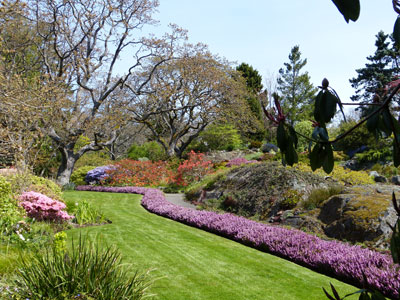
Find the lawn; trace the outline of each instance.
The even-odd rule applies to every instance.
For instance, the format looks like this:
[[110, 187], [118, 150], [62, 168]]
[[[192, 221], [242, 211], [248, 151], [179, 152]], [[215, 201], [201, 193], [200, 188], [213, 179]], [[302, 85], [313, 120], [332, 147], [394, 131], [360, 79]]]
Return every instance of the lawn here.
[[93, 203], [105, 213], [106, 217], [112, 220], [112, 224], [74, 229], [67, 232], [70, 237], [78, 238], [79, 234], [87, 235], [105, 244], [117, 246], [121, 252], [125, 262], [138, 269], [154, 269], [152, 276], [157, 279], [150, 290], [157, 295], [155, 299], [194, 300], [228, 300], [306, 299], [326, 299], [321, 287], [328, 287], [331, 281], [343, 295], [356, 290], [355, 288], [287, 261], [226, 239], [149, 213], [140, 204], [141, 195], [86, 192], [65, 192], [65, 200], [76, 200], [85, 199]]

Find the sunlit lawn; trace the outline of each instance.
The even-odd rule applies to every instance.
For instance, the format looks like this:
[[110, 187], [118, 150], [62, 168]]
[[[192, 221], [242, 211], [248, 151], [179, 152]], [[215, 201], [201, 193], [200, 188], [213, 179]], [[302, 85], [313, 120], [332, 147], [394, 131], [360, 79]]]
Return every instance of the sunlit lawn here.
[[322, 286], [328, 288], [331, 281], [343, 295], [357, 289], [282, 259], [256, 250], [218, 236], [157, 216], [146, 211], [140, 204], [141, 196], [135, 195], [88, 192], [65, 192], [65, 200], [73, 199], [77, 201], [85, 199], [93, 203], [102, 210], [113, 223], [108, 225], [82, 228], [68, 231], [69, 237], [78, 238], [80, 233], [96, 238], [105, 244], [117, 246], [121, 252], [125, 262], [131, 264], [133, 268], [146, 269], [155, 269], [152, 273], [153, 278], [157, 278], [151, 289], [153, 293], [157, 294], [156, 299], [209, 300], [228, 300], [305, 299], [326, 299], [322, 290]]

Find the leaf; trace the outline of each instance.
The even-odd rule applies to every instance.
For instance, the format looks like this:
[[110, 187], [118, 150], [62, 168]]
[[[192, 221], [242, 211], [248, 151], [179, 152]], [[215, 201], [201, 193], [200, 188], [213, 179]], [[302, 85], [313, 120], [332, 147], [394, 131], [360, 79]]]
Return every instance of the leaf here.
[[338, 293], [335, 288], [332, 284], [331, 282], [330, 284], [331, 288], [334, 296], [335, 296], [336, 299], [341, 300], [341, 299]]
[[321, 114], [321, 103], [323, 99], [324, 95], [324, 92], [322, 91], [320, 91], [316, 97], [315, 99], [314, 112], [314, 119], [321, 124], [322, 123], [324, 123]]
[[384, 127], [383, 130], [387, 136], [390, 136], [393, 131], [393, 129], [394, 123], [392, 123], [393, 119], [393, 117], [390, 112], [388, 108], [385, 108], [382, 113]]
[[322, 166], [322, 159], [320, 155], [322, 145], [319, 143], [317, 143], [312, 150], [310, 154], [310, 164], [312, 171], [314, 171]]
[[283, 123], [279, 123], [277, 130], [277, 142], [279, 149], [280, 147], [281, 152], [285, 152], [285, 150], [287, 146], [288, 140], [286, 131]]
[[329, 136], [327, 131], [326, 128], [320, 127], [319, 130], [319, 135], [320, 139], [324, 141], [328, 141], [329, 140]]
[[331, 144], [326, 144], [328, 145], [324, 145], [323, 162], [323, 164], [322, 165], [324, 170], [327, 174], [331, 173], [334, 167], [334, 160], [332, 146]]
[[289, 128], [289, 132], [294, 145], [294, 148], [297, 149], [298, 143], [298, 139], [297, 134], [293, 127], [294, 126], [290, 126]]
[[359, 300], [371, 300], [371, 299], [368, 294], [367, 292], [362, 292], [360, 295]]
[[398, 16], [395, 23], [393, 31], [393, 37], [395, 41], [395, 44], [398, 46], [400, 46], [400, 16]]
[[349, 20], [356, 21], [358, 18], [360, 14], [360, 4], [359, 0], [332, 0], [333, 2], [336, 6], [345, 19], [348, 24]]
[[400, 261], [400, 218], [398, 218], [397, 222], [393, 231], [390, 244], [390, 250], [392, 255], [393, 261], [393, 262], [398, 264]]
[[371, 294], [371, 299], [374, 300], [386, 300], [386, 298], [378, 291], [373, 291], [372, 296]]
[[336, 112], [336, 106], [338, 102], [339, 101], [335, 95], [328, 91], [326, 91], [320, 105], [321, 105], [321, 111], [320, 109], [324, 122], [327, 123], [331, 121], [331, 120], [334, 116]]
[[293, 145], [294, 144], [290, 142], [287, 147], [285, 153], [285, 159], [287, 164], [291, 166], [293, 166], [293, 164], [298, 162], [298, 157], [297, 153], [294, 148]]
[[[374, 134], [375, 134], [378, 128], [379, 120], [380, 116], [379, 114], [375, 114], [375, 115], [371, 117], [367, 120], [366, 124], [368, 131]], [[373, 111], [369, 112], [372, 113], [373, 113]]]
[[329, 300], [335, 300], [325, 289], [324, 287], [323, 290], [325, 294]]
[[[400, 164], [400, 150], [397, 143], [395, 138], [393, 141], [393, 163], [395, 167], [398, 167]], [[397, 137], [400, 144], [400, 136], [398, 135]]]

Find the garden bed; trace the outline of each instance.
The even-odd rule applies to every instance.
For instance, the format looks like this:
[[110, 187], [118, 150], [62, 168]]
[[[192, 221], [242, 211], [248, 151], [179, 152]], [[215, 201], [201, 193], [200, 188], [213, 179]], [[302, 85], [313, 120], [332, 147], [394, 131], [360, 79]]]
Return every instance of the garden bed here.
[[[393, 264], [391, 257], [371, 250], [334, 241], [325, 241], [314, 236], [297, 230], [291, 230], [260, 223], [230, 214], [218, 214], [214, 212], [194, 210], [177, 206], [166, 201], [164, 194], [160, 190], [137, 187], [112, 187], [90, 186], [80, 186], [76, 189], [83, 191], [90, 191], [143, 194], [142, 205], [151, 212], [231, 239], [290, 260], [294, 262], [320, 272], [358, 286], [368, 286], [379, 290], [389, 297], [397, 298], [400, 285], [400, 275], [399, 266]], [[363, 273], [367, 279], [365, 283]]]

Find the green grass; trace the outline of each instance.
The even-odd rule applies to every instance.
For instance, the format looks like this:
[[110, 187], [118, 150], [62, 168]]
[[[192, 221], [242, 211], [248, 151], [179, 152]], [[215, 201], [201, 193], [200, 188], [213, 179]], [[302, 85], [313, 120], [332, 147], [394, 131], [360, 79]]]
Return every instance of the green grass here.
[[121, 252], [125, 262], [131, 264], [134, 269], [154, 269], [152, 276], [157, 278], [150, 291], [157, 294], [156, 299], [165, 300], [225, 300], [309, 299], [326, 299], [321, 287], [329, 288], [330, 281], [336, 286], [342, 295], [356, 290], [355, 288], [287, 261], [242, 245], [221, 237], [151, 214], [141, 207], [140, 202], [141, 196], [135, 195], [88, 192], [65, 192], [65, 199], [77, 201], [84, 199], [92, 202], [104, 212], [105, 216], [113, 222], [112, 224], [75, 229], [68, 231], [68, 236], [77, 239], [81, 233], [106, 244], [117, 246]]

